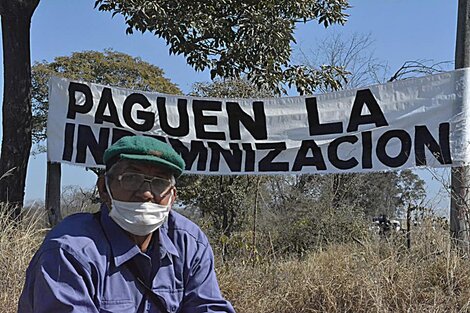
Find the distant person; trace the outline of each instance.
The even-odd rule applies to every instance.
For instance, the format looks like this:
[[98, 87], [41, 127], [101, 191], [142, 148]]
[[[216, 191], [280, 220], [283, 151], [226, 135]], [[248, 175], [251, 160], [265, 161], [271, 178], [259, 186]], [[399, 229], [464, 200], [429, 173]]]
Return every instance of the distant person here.
[[212, 250], [206, 237], [196, 225], [171, 209], [176, 197], [175, 178], [180, 176], [185, 166], [183, 159], [167, 144], [152, 138], [143, 136], [123, 137], [105, 151], [103, 159], [106, 166], [106, 172], [97, 182], [102, 204], [99, 214], [80, 213], [68, 217], [50, 231], [29, 265], [23, 291], [19, 301], [18, 311], [22, 313], [89, 312], [156, 312], [163, 313], [234, 312], [231, 304], [222, 297], [214, 270], [214, 260]]

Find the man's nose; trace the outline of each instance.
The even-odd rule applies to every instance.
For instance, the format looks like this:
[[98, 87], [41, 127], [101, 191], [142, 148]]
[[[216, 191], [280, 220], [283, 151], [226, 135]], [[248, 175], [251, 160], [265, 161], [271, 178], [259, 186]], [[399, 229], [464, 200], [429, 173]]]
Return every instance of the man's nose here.
[[138, 191], [136, 192], [136, 196], [138, 197], [145, 202], [149, 201], [153, 201], [155, 200], [155, 196], [153, 193], [150, 182], [145, 181], [140, 187]]

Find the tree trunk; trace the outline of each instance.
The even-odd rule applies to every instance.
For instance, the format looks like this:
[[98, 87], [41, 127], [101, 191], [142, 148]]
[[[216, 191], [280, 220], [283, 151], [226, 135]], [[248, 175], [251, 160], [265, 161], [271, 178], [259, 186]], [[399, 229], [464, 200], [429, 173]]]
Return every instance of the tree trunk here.
[[0, 180], [0, 202], [8, 203], [10, 207], [14, 207], [14, 216], [18, 216], [23, 206], [26, 175], [31, 146], [31, 71], [30, 48], [30, 27], [32, 15], [40, 0], [1, 0], [0, 8], [2, 31], [4, 70], [3, 117], [3, 135], [0, 159], [0, 175], [8, 174]]

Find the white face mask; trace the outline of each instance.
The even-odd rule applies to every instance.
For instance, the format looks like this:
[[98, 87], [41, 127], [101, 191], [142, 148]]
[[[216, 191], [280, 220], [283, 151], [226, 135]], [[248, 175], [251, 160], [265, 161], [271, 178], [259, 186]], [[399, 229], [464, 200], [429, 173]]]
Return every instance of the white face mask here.
[[140, 236], [144, 236], [149, 234], [161, 227], [167, 218], [170, 211], [173, 194], [173, 190], [171, 191], [171, 195], [167, 205], [162, 205], [150, 202], [128, 202], [116, 200], [112, 198], [107, 182], [106, 183], [106, 187], [111, 200], [111, 209], [109, 216], [123, 229], [132, 234]]

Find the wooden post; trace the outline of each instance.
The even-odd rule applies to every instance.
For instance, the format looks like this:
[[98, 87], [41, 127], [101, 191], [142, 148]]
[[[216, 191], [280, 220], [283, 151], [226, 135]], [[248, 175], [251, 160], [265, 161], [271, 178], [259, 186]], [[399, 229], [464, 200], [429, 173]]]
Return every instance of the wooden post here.
[[411, 248], [411, 213], [413, 209], [412, 208], [411, 204], [408, 204], [406, 219], [406, 223], [407, 227], [406, 232], [406, 237], [407, 247], [409, 251]]
[[[464, 252], [468, 252], [469, 243], [468, 212], [470, 196], [468, 190], [469, 186], [470, 168], [468, 165], [463, 167], [453, 168], [451, 172], [451, 190], [450, 227], [451, 235], [459, 244], [460, 247], [464, 248]], [[455, 59], [455, 69], [470, 67], [470, 20], [470, 0], [459, 0], [458, 5], [458, 14]]]
[[45, 201], [45, 205], [48, 216], [49, 224], [52, 228], [54, 226], [62, 219], [60, 207], [61, 189], [61, 163], [52, 163], [48, 161], [47, 164], [46, 189]]
[[256, 244], [257, 246], [256, 240], [257, 224], [256, 226], [257, 221], [258, 201], [259, 185], [260, 187], [261, 178], [262, 177], [258, 176], [256, 182], [256, 187], [255, 200], [253, 212], [253, 224], [252, 251], [252, 257], [253, 265], [255, 265], [256, 261], [257, 253], [257, 249]]

